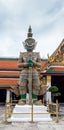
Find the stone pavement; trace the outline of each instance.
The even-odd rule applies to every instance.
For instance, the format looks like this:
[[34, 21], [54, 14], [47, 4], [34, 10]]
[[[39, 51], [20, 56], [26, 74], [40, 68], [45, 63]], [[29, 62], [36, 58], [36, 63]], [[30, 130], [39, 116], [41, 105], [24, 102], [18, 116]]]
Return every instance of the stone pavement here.
[[55, 117], [53, 117], [53, 121], [49, 122], [36, 122], [32, 123], [28, 122], [24, 123], [26, 122], [18, 123], [14, 122], [16, 123], [5, 123], [4, 120], [4, 116], [5, 108], [4, 107], [0, 107], [0, 130], [8, 130], [6, 129], [11, 130], [64, 130], [64, 117], [62, 116], [59, 117], [59, 123], [54, 122], [56, 121]]

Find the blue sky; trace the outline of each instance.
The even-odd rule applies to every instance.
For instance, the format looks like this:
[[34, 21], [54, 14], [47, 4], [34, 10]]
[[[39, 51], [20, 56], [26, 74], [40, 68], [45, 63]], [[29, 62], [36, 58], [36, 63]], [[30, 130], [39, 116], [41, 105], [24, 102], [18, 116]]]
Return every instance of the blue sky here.
[[47, 58], [47, 54], [51, 55], [59, 45], [62, 40], [63, 40], [64, 36], [64, 0], [0, 0], [0, 57], [19, 57], [19, 53], [25, 51], [22, 43], [26, 38], [27, 37], [27, 33], [29, 25], [31, 25], [33, 34], [33, 36], [37, 42], [37, 45], [35, 51], [40, 52], [41, 58]]

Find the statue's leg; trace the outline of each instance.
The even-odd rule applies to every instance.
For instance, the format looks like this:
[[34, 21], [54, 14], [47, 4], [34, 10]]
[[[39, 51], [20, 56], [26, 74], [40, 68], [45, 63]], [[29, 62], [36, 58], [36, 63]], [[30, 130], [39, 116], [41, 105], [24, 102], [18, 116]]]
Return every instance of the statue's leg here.
[[33, 102], [34, 104], [37, 100], [37, 95], [33, 94], [32, 95]]
[[40, 89], [40, 82], [38, 73], [36, 69], [33, 69], [33, 100], [35, 98], [34, 102], [36, 102], [38, 99], [38, 97]]
[[26, 103], [26, 99], [27, 87], [27, 70], [26, 69], [22, 71], [20, 75], [19, 83], [19, 87], [21, 98], [21, 100], [25, 103]]
[[22, 100], [25, 104], [26, 102], [26, 94], [22, 94], [21, 97]]

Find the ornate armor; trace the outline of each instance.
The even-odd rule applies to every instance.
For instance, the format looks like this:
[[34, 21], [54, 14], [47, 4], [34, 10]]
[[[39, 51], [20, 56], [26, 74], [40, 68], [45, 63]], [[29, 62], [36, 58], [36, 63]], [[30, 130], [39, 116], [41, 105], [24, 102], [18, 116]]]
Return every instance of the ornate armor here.
[[[25, 53], [20, 53], [19, 61], [18, 62], [18, 66], [21, 67], [21, 71], [22, 70], [20, 75], [19, 84], [20, 94], [26, 94], [27, 92], [28, 90], [29, 92], [29, 87], [31, 87], [30, 85], [28, 88], [29, 81], [30, 79], [29, 74], [29, 70], [31, 66], [32, 72], [32, 93], [36, 94], [34, 95], [39, 95], [40, 86], [40, 82], [39, 77], [38, 68], [40, 68], [41, 59], [40, 58], [39, 53], [33, 52], [23, 52]], [[28, 60], [29, 62], [31, 58], [32, 62], [32, 66], [28, 64]]]

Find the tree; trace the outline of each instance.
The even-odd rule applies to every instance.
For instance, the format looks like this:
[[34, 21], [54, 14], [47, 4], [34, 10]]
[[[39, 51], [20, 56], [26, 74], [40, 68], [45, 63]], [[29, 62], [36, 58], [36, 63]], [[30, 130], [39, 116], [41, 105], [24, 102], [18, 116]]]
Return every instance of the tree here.
[[61, 96], [61, 92], [60, 94], [59, 90], [57, 86], [52, 86], [48, 89], [51, 93], [52, 97], [52, 101], [54, 101], [54, 97], [56, 97]]

